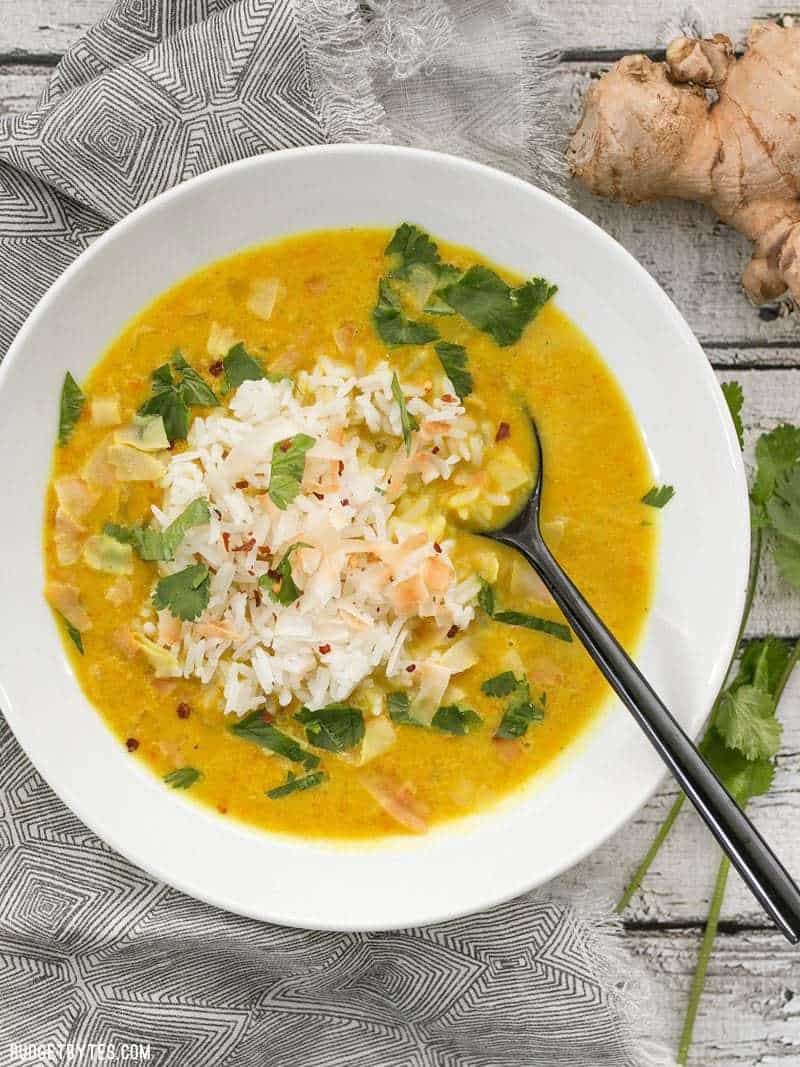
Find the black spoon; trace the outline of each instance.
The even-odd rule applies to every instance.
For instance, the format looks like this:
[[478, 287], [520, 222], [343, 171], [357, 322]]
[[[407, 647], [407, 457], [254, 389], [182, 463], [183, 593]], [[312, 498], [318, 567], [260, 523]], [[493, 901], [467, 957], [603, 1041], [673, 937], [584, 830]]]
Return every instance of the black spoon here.
[[535, 420], [530, 417], [538, 458], [536, 483], [524, 507], [510, 523], [498, 531], [481, 531], [480, 535], [517, 549], [533, 567], [589, 654], [653, 745], [759, 902], [792, 944], [800, 940], [800, 890], [744, 812], [731, 796], [633, 662], [551, 554], [543, 538], [540, 526], [540, 509], [543, 478], [542, 448]]

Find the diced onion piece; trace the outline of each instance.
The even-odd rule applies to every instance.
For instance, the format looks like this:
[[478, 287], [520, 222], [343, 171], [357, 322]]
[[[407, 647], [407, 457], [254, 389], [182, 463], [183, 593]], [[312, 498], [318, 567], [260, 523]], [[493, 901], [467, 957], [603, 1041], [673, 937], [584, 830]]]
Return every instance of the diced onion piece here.
[[369, 794], [396, 822], [412, 832], [423, 833], [428, 829], [427, 810], [415, 796], [413, 788], [409, 783], [400, 784], [388, 777], [371, 772], [366, 772], [360, 776], [360, 781]]
[[387, 752], [396, 743], [396, 732], [392, 724], [387, 718], [381, 716], [370, 719], [366, 724], [364, 736], [361, 745], [359, 756], [359, 765], [363, 765]]
[[133, 639], [145, 656], [155, 673], [156, 678], [167, 678], [180, 676], [181, 670], [177, 659], [173, 653], [157, 644], [141, 634], [134, 634]]
[[462, 673], [478, 663], [479, 657], [475, 643], [471, 638], [465, 638], [451, 645], [440, 658], [439, 663], [453, 674]]
[[251, 284], [246, 306], [250, 312], [262, 320], [267, 321], [271, 318], [280, 288], [280, 282], [274, 278], [254, 280]]
[[120, 481], [157, 481], [162, 477], [165, 471], [164, 465], [154, 457], [138, 449], [125, 444], [114, 444], [108, 448], [108, 457]]
[[68, 584], [55, 581], [51, 581], [46, 584], [45, 594], [52, 607], [57, 611], [79, 632], [83, 632], [91, 628], [92, 622], [81, 602], [80, 591], [77, 587]]
[[419, 721], [426, 725], [430, 724], [443, 699], [451, 677], [451, 671], [442, 665], [430, 661], [423, 664], [419, 669], [420, 683], [420, 688], [412, 705], [411, 714]]
[[531, 471], [525, 466], [520, 458], [510, 447], [501, 446], [496, 449], [493, 457], [487, 464], [487, 472], [501, 491], [509, 492], [521, 487], [531, 480]]
[[80, 558], [83, 538], [88, 531], [70, 516], [63, 507], [59, 506], [56, 512], [54, 534], [54, 541], [58, 563], [62, 566], [68, 566], [74, 564]]
[[83, 478], [72, 475], [65, 475], [55, 480], [54, 487], [60, 507], [74, 520], [78, 522], [90, 512], [99, 498], [99, 492], [94, 488], [89, 486]]
[[83, 549], [83, 557], [88, 566], [95, 570], [117, 575], [130, 575], [133, 571], [133, 551], [131, 545], [122, 543], [104, 533], [88, 537]]
[[214, 320], [211, 325], [207, 343], [207, 351], [209, 355], [215, 359], [223, 359], [239, 340], [232, 328], [222, 326]]
[[169, 448], [170, 443], [166, 433], [162, 416], [158, 415], [134, 415], [132, 424], [124, 427], [116, 433], [115, 440], [117, 444], [126, 444], [140, 451], [149, 452], [160, 451]]
[[517, 603], [520, 599], [523, 603], [522, 606], [531, 601], [541, 604], [550, 604], [554, 603], [553, 599], [542, 581], [530, 565], [520, 557], [515, 556], [511, 566], [509, 589], [511, 596]]
[[119, 400], [115, 397], [95, 397], [90, 400], [90, 418], [92, 425], [100, 427], [109, 427], [118, 425], [121, 421], [121, 416]]

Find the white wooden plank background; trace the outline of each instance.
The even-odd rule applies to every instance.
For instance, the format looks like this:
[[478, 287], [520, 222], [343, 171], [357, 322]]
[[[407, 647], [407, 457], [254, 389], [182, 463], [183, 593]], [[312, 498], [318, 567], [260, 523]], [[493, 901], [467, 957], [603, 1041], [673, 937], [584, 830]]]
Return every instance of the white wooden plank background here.
[[[662, 284], [694, 328], [721, 380], [737, 378], [745, 388], [748, 453], [757, 434], [785, 419], [800, 423], [800, 315], [767, 322], [745, 301], [737, 279], [749, 255], [747, 244], [695, 204], [668, 203], [633, 209], [599, 201], [576, 189], [575, 205], [624, 244]], [[705, 1067], [734, 1067], [800, 1064], [800, 955], [774, 934], [736, 875], [732, 875], [706, 992], [698, 1020], [693, 1064]], [[653, 977], [652, 1029], [676, 1045], [719, 854], [693, 813], [685, 807], [669, 840], [625, 916], [628, 942]], [[565, 134], [575, 122], [587, 84], [621, 53], [664, 48], [669, 29], [696, 17], [696, 9], [681, 0], [574, 0], [570, 3], [541, 0], [546, 22], [559, 48], [565, 51], [551, 105], [562, 114]], [[58, 57], [109, 8], [111, 0], [0, 0], [0, 113], [21, 112], [32, 107]], [[774, 789], [751, 806], [757, 822], [781, 852], [791, 870], [800, 878], [800, 676], [790, 684], [781, 707], [785, 730]], [[677, 790], [668, 781], [624, 830], [561, 880], [615, 899], [670, 806]], [[782, 590], [770, 567], [759, 590], [750, 628], [751, 635], [773, 632], [788, 636], [800, 634], [800, 602]], [[704, 0], [701, 19], [707, 32], [726, 31], [741, 42], [751, 18], [775, 10], [773, 0]]]

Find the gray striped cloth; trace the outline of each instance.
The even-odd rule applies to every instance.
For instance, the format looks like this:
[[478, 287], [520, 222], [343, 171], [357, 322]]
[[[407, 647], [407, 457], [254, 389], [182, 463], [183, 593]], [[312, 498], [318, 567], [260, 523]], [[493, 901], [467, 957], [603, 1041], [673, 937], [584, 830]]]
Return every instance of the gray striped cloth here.
[[[421, 929], [371, 935], [314, 933], [271, 926], [218, 911], [151, 879], [100, 842], [53, 796], [3, 724], [0, 733], [0, 1064], [21, 1062], [32, 1045], [42, 1046], [28, 1063], [99, 1063], [98, 1046], [149, 1045], [148, 1064], [181, 1067], [293, 1067], [473, 1065], [477, 1067], [635, 1067], [667, 1063], [662, 1052], [641, 1040], [640, 982], [608, 922], [569, 903], [526, 897], [476, 916]], [[507, 0], [295, 0], [122, 0], [62, 59], [34, 112], [0, 119], [0, 353], [5, 351], [30, 308], [69, 262], [111, 223], [166, 188], [217, 165], [273, 149], [340, 140], [391, 140], [460, 152], [526, 174], [553, 174], [552, 133], [546, 125], [547, 64], [540, 57], [542, 28]]]

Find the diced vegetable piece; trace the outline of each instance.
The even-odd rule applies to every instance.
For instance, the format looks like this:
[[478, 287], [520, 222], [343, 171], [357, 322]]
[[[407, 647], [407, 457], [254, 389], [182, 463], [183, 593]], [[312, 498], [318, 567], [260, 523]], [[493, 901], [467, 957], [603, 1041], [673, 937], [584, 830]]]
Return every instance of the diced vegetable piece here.
[[179, 677], [182, 673], [176, 656], [170, 651], [165, 649], [141, 634], [134, 634], [133, 639], [146, 658], [155, 673], [156, 678], [162, 678]]
[[88, 566], [95, 570], [117, 575], [130, 575], [133, 571], [133, 552], [130, 545], [121, 543], [115, 539], [104, 534], [99, 534], [88, 538], [83, 549], [83, 557]]
[[233, 329], [229, 327], [224, 327], [214, 320], [211, 325], [207, 345], [207, 351], [209, 355], [215, 359], [220, 359], [227, 355], [230, 350], [240, 339], [236, 335]]
[[452, 644], [440, 658], [439, 663], [453, 674], [462, 673], [476, 664], [479, 660], [479, 656], [475, 642], [469, 637]]
[[146, 452], [160, 451], [169, 448], [170, 443], [166, 433], [163, 419], [161, 415], [136, 415], [133, 418], [132, 424], [124, 427], [116, 433], [116, 443], [129, 445], [136, 449]]
[[63, 507], [59, 506], [56, 512], [54, 532], [54, 541], [58, 563], [62, 566], [68, 566], [73, 564], [80, 558], [83, 538], [88, 531], [70, 516]]
[[419, 671], [421, 682], [419, 691], [412, 705], [411, 713], [414, 718], [425, 725], [430, 725], [434, 715], [441, 704], [450, 681], [451, 673], [445, 666], [431, 662], [424, 663]]
[[530, 565], [523, 558], [515, 557], [511, 566], [509, 585], [509, 592], [515, 603], [519, 602], [524, 606], [531, 602], [543, 604], [550, 604], [554, 603], [550, 594], [542, 581]]
[[158, 481], [163, 475], [165, 471], [164, 465], [156, 458], [129, 445], [123, 444], [114, 444], [108, 448], [108, 458], [120, 481]]
[[121, 421], [121, 416], [119, 400], [115, 397], [95, 397], [90, 400], [90, 418], [92, 425], [100, 427], [109, 427], [118, 425]]
[[381, 716], [372, 718], [366, 723], [358, 761], [359, 765], [363, 765], [380, 756], [392, 748], [396, 741], [397, 737], [395, 729], [387, 718]]
[[413, 786], [409, 783], [400, 784], [386, 775], [379, 775], [374, 772], [365, 772], [359, 780], [369, 794], [398, 824], [415, 833], [423, 833], [428, 829], [427, 811], [424, 805], [416, 798]]
[[99, 492], [94, 488], [89, 486], [85, 480], [77, 476], [71, 475], [66, 475], [55, 480], [54, 487], [60, 507], [76, 522], [80, 522], [92, 509], [99, 498]]
[[55, 581], [49, 581], [45, 588], [45, 594], [51, 606], [63, 616], [69, 624], [81, 633], [91, 628], [92, 624], [90, 617], [81, 603], [80, 590], [75, 586]]
[[90, 456], [83, 469], [83, 476], [89, 485], [101, 489], [107, 489], [116, 484], [118, 480], [116, 469], [110, 460], [109, 452], [114, 440], [109, 436], [98, 446]]
[[499, 490], [503, 492], [510, 492], [522, 486], [531, 481], [532, 473], [530, 469], [526, 467], [520, 457], [510, 447], [500, 446], [495, 449], [494, 455], [488, 462], [486, 466], [487, 472]]
[[271, 318], [280, 289], [280, 282], [274, 278], [255, 280], [251, 283], [247, 304], [248, 310], [262, 320], [267, 321]]

